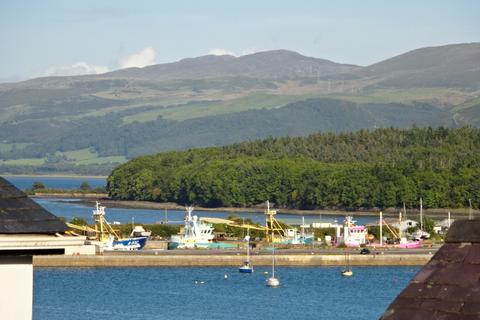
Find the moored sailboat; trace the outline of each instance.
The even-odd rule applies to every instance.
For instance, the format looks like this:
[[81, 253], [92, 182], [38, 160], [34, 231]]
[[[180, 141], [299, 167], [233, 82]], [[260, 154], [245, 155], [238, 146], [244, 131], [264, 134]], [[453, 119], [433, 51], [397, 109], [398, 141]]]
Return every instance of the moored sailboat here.
[[245, 238], [246, 243], [247, 247], [247, 255], [246, 259], [241, 267], [239, 267], [239, 272], [242, 273], [253, 273], [254, 270], [252, 264], [251, 266], [250, 257], [250, 244], [249, 239], [250, 241], [249, 229], [247, 229], [247, 235]]
[[[275, 246], [272, 240], [272, 275], [272, 276], [266, 280], [266, 286], [271, 287], [278, 287], [280, 284], [279, 280], [276, 278], [275, 277]], [[272, 230], [272, 238], [273, 240], [273, 228]]]
[[341, 271], [341, 275], [347, 277], [353, 276], [353, 273], [350, 262], [350, 257], [346, 252], [345, 254], [345, 268]]

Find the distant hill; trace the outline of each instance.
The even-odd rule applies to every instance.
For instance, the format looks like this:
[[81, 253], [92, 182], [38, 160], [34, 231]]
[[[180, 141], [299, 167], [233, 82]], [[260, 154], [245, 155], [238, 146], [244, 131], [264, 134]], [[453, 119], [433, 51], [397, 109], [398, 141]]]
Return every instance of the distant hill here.
[[246, 77], [266, 79], [277, 79], [282, 80], [309, 77], [325, 76], [331, 74], [348, 73], [362, 68], [354, 65], [340, 64], [327, 60], [309, 57], [304, 56], [296, 52], [285, 50], [273, 50], [236, 57], [228, 55], [217, 56], [213, 55], [184, 59], [177, 62], [157, 65], [140, 68], [132, 68], [120, 70], [104, 74], [103, 77], [107, 78], [112, 77], [121, 77], [152, 80], [202, 79], [207, 78], [236, 77]]
[[372, 65], [360, 70], [359, 73], [380, 80], [376, 85], [398, 88], [433, 87], [450, 88], [460, 88], [466, 90], [480, 90], [480, 43], [471, 43], [469, 44], [461, 44], [432, 47], [417, 49]]
[[319, 131], [353, 131], [363, 128], [425, 126], [480, 126], [480, 43], [473, 43], [418, 49], [366, 67], [337, 63], [327, 60], [307, 57], [295, 52], [284, 50], [266, 51], [239, 57], [210, 55], [140, 68], [130, 68], [99, 75], [39, 78], [21, 82], [0, 85], [0, 171], [37, 170], [88, 171], [88, 166], [107, 169], [134, 156], [165, 150], [180, 150], [194, 147], [213, 146], [270, 136], [303, 135]]

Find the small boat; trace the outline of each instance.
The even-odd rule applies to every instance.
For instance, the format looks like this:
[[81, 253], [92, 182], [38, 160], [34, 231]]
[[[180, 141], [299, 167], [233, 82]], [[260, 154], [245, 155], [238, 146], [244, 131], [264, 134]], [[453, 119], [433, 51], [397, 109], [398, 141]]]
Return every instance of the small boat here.
[[348, 277], [353, 276], [353, 273], [350, 262], [350, 257], [346, 252], [345, 255], [345, 268], [341, 271], [341, 275], [345, 277]]
[[275, 277], [275, 250], [273, 247], [272, 262], [272, 277], [268, 278], [266, 284], [266, 286], [271, 287], [278, 287], [280, 284], [279, 280], [276, 278]]
[[250, 241], [249, 229], [247, 229], [247, 235], [245, 238], [245, 239], [247, 246], [247, 257], [244, 263], [240, 268], [239, 266], [239, 272], [242, 273], [253, 273], [253, 266], [251, 265], [250, 258], [249, 250], [250, 248], [249, 239]]
[[279, 280], [276, 278], [275, 277], [275, 248], [273, 245], [272, 254], [272, 276], [266, 280], [266, 286], [271, 287], [278, 287], [280, 284]]
[[342, 270], [341, 275], [347, 277], [352, 276], [353, 274], [352, 270]]

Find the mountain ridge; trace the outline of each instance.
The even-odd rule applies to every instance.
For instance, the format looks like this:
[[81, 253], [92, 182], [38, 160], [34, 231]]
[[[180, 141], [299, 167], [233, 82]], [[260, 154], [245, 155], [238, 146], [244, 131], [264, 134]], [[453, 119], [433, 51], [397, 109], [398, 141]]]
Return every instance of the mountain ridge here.
[[[100, 75], [39, 78], [17, 83], [0, 85], [0, 126], [3, 130], [0, 134], [0, 166], [43, 162], [54, 163], [84, 161], [88, 155], [90, 163], [108, 161], [164, 150], [218, 145], [263, 137], [269, 134], [277, 136], [299, 135], [328, 130], [353, 130], [386, 126], [407, 127], [412, 125], [457, 127], [465, 125], [480, 126], [480, 42], [417, 49], [366, 67], [338, 63], [328, 60], [304, 56], [296, 52], [285, 50], [274, 50], [237, 57], [209, 55], [141, 68], [123, 69]], [[96, 132], [96, 126], [111, 129], [108, 134]], [[258, 126], [272, 127], [259, 130]], [[236, 129], [231, 131], [225, 123]], [[208, 133], [210, 127], [216, 128]]]

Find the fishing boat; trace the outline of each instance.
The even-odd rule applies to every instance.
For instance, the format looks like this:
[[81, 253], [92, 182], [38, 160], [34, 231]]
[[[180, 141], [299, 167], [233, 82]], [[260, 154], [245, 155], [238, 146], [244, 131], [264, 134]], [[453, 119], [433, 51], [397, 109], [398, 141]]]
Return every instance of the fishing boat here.
[[346, 252], [345, 255], [345, 268], [341, 271], [341, 275], [345, 277], [348, 277], [353, 276], [353, 273], [350, 262], [350, 257]]
[[301, 231], [300, 232], [296, 229], [286, 229], [286, 235], [280, 243], [282, 244], [303, 245], [312, 244], [314, 239], [314, 234], [312, 233], [306, 233], [305, 230], [306, 223], [305, 225], [304, 217], [302, 217]]
[[246, 252], [247, 252], [246, 259], [241, 267], [239, 267], [239, 272], [242, 273], [253, 273], [253, 266], [251, 265], [250, 258], [250, 246], [249, 239], [250, 241], [249, 229], [247, 229], [247, 234], [245, 238], [246, 243], [247, 247]]
[[170, 242], [168, 244], [168, 249], [193, 248], [208, 248], [212, 247], [212, 241], [214, 237], [212, 224], [206, 223], [200, 220], [196, 215], [192, 215], [194, 208], [192, 207], [187, 207], [186, 210], [187, 213], [184, 219], [184, 225], [183, 230], [180, 234], [171, 236]]
[[133, 250], [142, 250], [146, 244], [147, 240], [151, 233], [144, 230], [140, 225], [133, 228], [132, 232], [128, 238], [121, 238], [106, 219], [105, 206], [101, 206], [98, 200], [93, 211], [93, 216], [95, 223], [95, 227], [93, 228], [83, 226], [76, 226], [71, 224], [67, 224], [72, 228], [94, 233], [95, 234], [94, 238], [95, 242], [100, 244], [104, 250], [126, 251]]
[[357, 222], [350, 216], [346, 216], [343, 225], [343, 236], [340, 232], [340, 228], [337, 228], [337, 238], [342, 239], [344, 244], [348, 247], [359, 247], [366, 243], [368, 232], [367, 228], [364, 226], [357, 226], [355, 223]]

